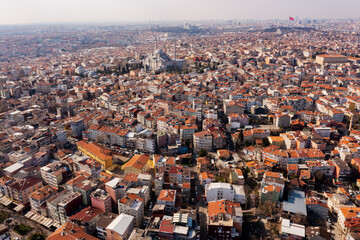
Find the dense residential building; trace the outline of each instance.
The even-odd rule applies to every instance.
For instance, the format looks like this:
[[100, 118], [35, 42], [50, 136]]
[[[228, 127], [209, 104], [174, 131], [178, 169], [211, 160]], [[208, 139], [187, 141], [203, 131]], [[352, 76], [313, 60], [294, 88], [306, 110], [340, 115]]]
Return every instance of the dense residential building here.
[[105, 239], [107, 238], [106, 234], [106, 230], [107, 226], [119, 215], [110, 212], [107, 212], [97, 221], [96, 226], [96, 233], [97, 237], [101, 239]]
[[42, 188], [44, 186], [43, 185], [42, 181], [34, 177], [30, 176], [31, 177], [26, 177], [23, 179], [16, 181], [12, 183], [8, 186], [10, 198], [24, 205], [27, 205], [30, 201], [30, 197], [31, 193]]
[[78, 148], [82, 153], [99, 162], [105, 169], [111, 167], [113, 163], [113, 158], [110, 154], [110, 150], [96, 143], [88, 143], [84, 141], [79, 141], [78, 143], [77, 141]]
[[99, 239], [95, 237], [85, 232], [85, 231], [84, 227], [78, 225], [70, 222], [68, 222], [64, 224], [49, 236], [48, 235], [47, 239], [52, 240], [56, 240], [58, 239], [63, 240], [75, 238], [80, 238], [90, 240], [95, 240]]
[[213, 201], [208, 202], [208, 210], [207, 214], [208, 218], [207, 222], [208, 228], [208, 234], [209, 238], [224, 239], [240, 239], [242, 231], [243, 217], [242, 209], [240, 204], [229, 201], [223, 200]]
[[50, 218], [51, 218], [55, 221], [61, 224], [65, 224], [74, 211], [76, 211], [81, 204], [82, 202], [82, 198], [80, 193], [72, 192], [65, 190], [47, 199], [46, 201], [48, 208]]
[[212, 134], [207, 131], [204, 131], [200, 132], [194, 133], [193, 138], [193, 142], [195, 151], [199, 152], [202, 149], [209, 151], [212, 149]]
[[148, 156], [142, 155], [135, 155], [126, 163], [122, 166], [122, 170], [123, 169], [125, 173], [142, 173], [148, 171], [152, 166], [152, 162]]
[[165, 206], [165, 211], [170, 213], [176, 211], [176, 191], [174, 190], [161, 190], [161, 191], [157, 199], [157, 200], [156, 204]]
[[79, 212], [73, 215], [69, 218], [69, 221], [75, 223], [80, 226], [84, 227], [86, 232], [90, 234], [94, 233], [96, 230], [96, 224], [102, 216], [103, 215], [103, 211], [97, 208], [90, 206], [88, 207], [83, 209]]
[[234, 202], [244, 204], [246, 203], [246, 199], [244, 191], [243, 186], [236, 185], [232, 185], [228, 183], [214, 182], [206, 185], [205, 191], [206, 197], [207, 202], [220, 200], [225, 199], [225, 200]]
[[122, 213], [114, 219], [106, 228], [106, 239], [110, 240], [125, 239], [123, 240], [128, 239], [130, 235], [134, 228], [134, 217], [123, 213]]
[[117, 203], [119, 199], [123, 198], [126, 194], [127, 189], [130, 187], [128, 182], [122, 182], [120, 178], [115, 178], [105, 184], [105, 191], [110, 195], [112, 203], [113, 210], [117, 211]]
[[91, 205], [94, 207], [99, 209], [105, 213], [107, 212], [111, 212], [112, 210], [112, 205], [111, 198], [109, 194], [104, 191], [106, 190], [101, 189], [97, 189], [91, 193]]
[[[358, 239], [360, 231], [360, 178], [360, 84], [359, 19], [308, 19], [290, 17], [286, 19], [250, 21], [236, 20], [179, 24], [175, 22], [130, 26], [109, 25], [33, 26], [0, 26], [0, 62], [0, 165], [2, 173], [0, 180], [0, 203], [6, 211], [4, 227], [0, 227], [0, 238], [8, 239], [13, 226], [28, 225], [46, 234], [48, 239], [118, 239], [172, 239], [176, 240], [195, 239]], [[341, 5], [349, 9], [357, 9], [354, 2]], [[245, 207], [244, 213], [254, 216], [243, 219], [241, 206]], [[270, 216], [261, 225], [258, 216]], [[339, 7], [340, 14], [348, 14]], [[25, 218], [15, 217], [23, 213]], [[323, 11], [328, 5], [322, 4]]]
[[40, 215], [47, 216], [48, 214], [47, 208], [47, 204], [46, 202], [50, 197], [56, 193], [55, 190], [48, 186], [46, 186], [44, 187], [32, 192], [29, 197], [31, 209], [31, 211]]
[[132, 194], [127, 194], [126, 196], [118, 201], [118, 209], [119, 214], [124, 213], [130, 215], [134, 217], [134, 226], [138, 228], [139, 227], [141, 226], [142, 221], [144, 217], [144, 204], [145, 206], [144, 200], [136, 195]]
[[65, 178], [69, 175], [69, 171], [67, 167], [61, 163], [59, 162], [54, 162], [42, 167], [41, 168], [41, 176], [44, 181], [53, 188], [58, 189], [60, 184], [62, 183]]
[[82, 135], [82, 131], [85, 130], [84, 123], [83, 119], [78, 118], [73, 120], [70, 123], [72, 136], [77, 137], [75, 138], [80, 138]]
[[264, 202], [267, 200], [274, 201], [278, 201], [282, 199], [285, 186], [285, 182], [284, 182], [282, 174], [274, 172], [266, 171], [264, 175], [263, 179], [261, 183], [261, 201]]

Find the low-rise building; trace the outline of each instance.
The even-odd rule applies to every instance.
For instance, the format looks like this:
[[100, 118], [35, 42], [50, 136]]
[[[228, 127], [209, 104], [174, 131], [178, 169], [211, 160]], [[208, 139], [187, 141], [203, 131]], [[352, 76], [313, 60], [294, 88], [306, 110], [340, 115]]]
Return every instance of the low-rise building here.
[[8, 186], [10, 197], [12, 199], [24, 205], [26, 205], [30, 202], [30, 198], [31, 193], [43, 187], [43, 185], [42, 181], [34, 177], [30, 176], [31, 177], [26, 177], [23, 179], [21, 179], [12, 183]]
[[301, 239], [305, 238], [305, 226], [303, 225], [292, 223], [291, 223], [289, 219], [284, 219], [283, 217], [281, 224], [281, 233], [282, 235], [287, 237], [287, 239], [297, 239], [301, 240]]
[[308, 198], [307, 197], [306, 202], [307, 211], [312, 214], [319, 218], [326, 220], [328, 216], [329, 208], [325, 202], [317, 198]]
[[225, 200], [243, 204], [247, 203], [246, 202], [246, 197], [244, 191], [243, 186], [237, 185], [232, 185], [228, 183], [214, 182], [213, 182], [206, 185], [205, 191], [207, 202], [214, 201], [222, 200], [225, 199]]
[[93, 240], [97, 240], [99, 239], [95, 237], [85, 232], [85, 231], [84, 227], [78, 225], [70, 222], [67, 222], [46, 238], [48, 240], [60, 240], [79, 239]]
[[148, 156], [142, 155], [135, 155], [127, 162], [122, 166], [122, 170], [123, 169], [125, 173], [142, 173], [148, 171], [152, 166], [153, 168], [153, 163]]
[[78, 142], [77, 143], [78, 149], [84, 154], [89, 157], [97, 161], [106, 169], [112, 166], [113, 164], [113, 158], [110, 154], [111, 151], [97, 143], [88, 143], [84, 141], [80, 141]]
[[114, 213], [108, 212], [107, 212], [97, 221], [96, 226], [97, 237], [101, 239], [107, 239], [106, 230], [106, 229], [108, 226], [118, 215]]
[[73, 215], [69, 218], [69, 221], [75, 223], [80, 226], [84, 227], [86, 232], [90, 234], [93, 234], [96, 230], [96, 224], [102, 216], [104, 212], [101, 210], [97, 208], [90, 206], [88, 207], [83, 209], [79, 212]]
[[129, 237], [134, 228], [134, 217], [126, 214], [122, 213], [111, 222], [106, 228], [106, 239], [109, 240], [127, 240]]

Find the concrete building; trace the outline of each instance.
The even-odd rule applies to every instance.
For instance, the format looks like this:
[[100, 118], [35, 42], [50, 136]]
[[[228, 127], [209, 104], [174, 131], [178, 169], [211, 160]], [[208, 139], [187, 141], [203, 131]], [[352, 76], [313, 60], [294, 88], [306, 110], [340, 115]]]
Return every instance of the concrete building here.
[[202, 149], [204, 149], [207, 151], [211, 151], [212, 147], [212, 135], [210, 132], [206, 131], [204, 131], [200, 132], [194, 133], [193, 138], [194, 149], [197, 153], [198, 152]]
[[305, 238], [305, 226], [303, 225], [292, 223], [291, 223], [289, 219], [284, 219], [283, 217], [281, 225], [281, 234], [287, 238], [285, 239], [298, 239], [300, 240]]
[[117, 211], [117, 203], [119, 199], [123, 198], [126, 194], [127, 189], [130, 187], [128, 183], [124, 182], [122, 182], [120, 178], [115, 178], [105, 184], [105, 191], [110, 195], [112, 203], [113, 211]]
[[49, 215], [52, 219], [58, 223], [63, 224], [65, 224], [68, 220], [69, 216], [77, 209], [81, 206], [82, 202], [82, 198], [80, 193], [67, 191], [68, 190], [65, 190], [51, 197], [46, 201], [48, 207]]
[[24, 205], [28, 204], [30, 201], [29, 197], [31, 193], [43, 187], [43, 185], [42, 181], [34, 177], [30, 176], [23, 179], [21, 179], [12, 183], [8, 186], [10, 198]]
[[225, 200], [239, 203], [244, 204], [246, 203], [246, 199], [244, 191], [243, 186], [237, 185], [232, 185], [228, 183], [214, 182], [213, 182], [206, 185], [205, 191], [207, 202], [214, 201], [222, 200], [225, 199]]
[[208, 233], [208, 239], [221, 239], [223, 240], [228, 239], [240, 239], [241, 233], [242, 231], [243, 215], [240, 203], [235, 203], [230, 201], [222, 200], [217, 201], [212, 201], [208, 203], [207, 221]]
[[328, 55], [325, 54], [321, 55], [317, 55], [316, 57], [316, 61], [317, 63], [322, 65], [327, 64], [337, 64], [346, 63], [348, 59], [348, 57], [347, 56], [339, 55], [340, 54], [332, 55]]
[[106, 169], [112, 166], [113, 162], [113, 158], [110, 154], [111, 151], [101, 145], [97, 143], [88, 143], [84, 141], [81, 141], [77, 142], [78, 149], [84, 154], [89, 157], [97, 161]]
[[277, 114], [274, 119], [274, 123], [276, 127], [281, 127], [286, 128], [290, 127], [291, 123], [291, 117], [287, 114]]
[[[270, 193], [271, 191], [275, 191], [278, 192], [279, 189], [280, 191], [280, 199], [276, 200], [277, 201], [282, 199], [285, 186], [285, 182], [281, 173], [266, 171], [264, 175], [263, 179], [261, 183], [261, 188], [265, 195], [268, 191], [271, 195], [277, 195], [277, 193]], [[272, 186], [274, 187], [267, 187], [269, 186], [273, 185]]]
[[84, 123], [83, 119], [79, 118], [77, 118], [73, 120], [70, 123], [72, 136], [78, 138], [80, 138], [82, 135], [82, 131], [84, 131], [85, 127], [84, 128]]
[[118, 201], [118, 210], [119, 214], [124, 213], [130, 215], [134, 217], [134, 226], [138, 228], [140, 227], [144, 217], [144, 202], [142, 198], [137, 196], [137, 195], [132, 194], [128, 194], [123, 198], [119, 200]]
[[261, 203], [268, 201], [274, 202], [279, 201], [281, 192], [281, 187], [276, 186], [272, 185], [267, 185], [261, 188], [261, 190], [260, 197]]
[[127, 240], [129, 237], [134, 228], [134, 217], [126, 214], [122, 213], [111, 222], [106, 228], [106, 234], [107, 240]]
[[175, 208], [176, 202], [176, 191], [174, 190], [161, 190], [161, 191], [157, 199], [156, 205], [164, 205], [165, 207], [165, 211], [169, 213], [176, 211], [176, 206]]
[[114, 213], [108, 212], [106, 213], [104, 213], [104, 214], [99, 220], [96, 224], [96, 227], [97, 237], [101, 239], [107, 239], [106, 230], [106, 229], [108, 226], [118, 215]]
[[45, 217], [48, 216], [47, 206], [46, 201], [48, 199], [56, 193], [50, 186], [46, 186], [44, 187], [39, 189], [31, 193], [29, 197], [31, 209], [34, 213], [45, 216]]
[[307, 198], [306, 201], [306, 205], [308, 213], [310, 213], [314, 215], [319, 218], [326, 220], [328, 216], [329, 208], [325, 202], [317, 198]]
[[69, 170], [65, 167], [65, 165], [57, 161], [55, 161], [45, 166], [40, 169], [42, 179], [53, 188], [58, 189], [60, 184], [62, 183], [64, 178], [69, 174]]
[[183, 143], [185, 143], [187, 141], [191, 141], [193, 140], [193, 136], [196, 131], [197, 133], [198, 127], [195, 125], [190, 126], [184, 125], [180, 127], [180, 138]]
[[112, 210], [112, 205], [111, 196], [103, 190], [102, 189], [98, 189], [91, 193], [91, 205], [101, 210], [106, 213], [107, 212], [111, 212]]
[[97, 208], [90, 206], [88, 207], [83, 209], [79, 212], [73, 215], [69, 218], [69, 221], [75, 223], [80, 226], [84, 227], [86, 232], [90, 234], [93, 234], [96, 230], [96, 224], [103, 215], [104, 213], [103, 211]]

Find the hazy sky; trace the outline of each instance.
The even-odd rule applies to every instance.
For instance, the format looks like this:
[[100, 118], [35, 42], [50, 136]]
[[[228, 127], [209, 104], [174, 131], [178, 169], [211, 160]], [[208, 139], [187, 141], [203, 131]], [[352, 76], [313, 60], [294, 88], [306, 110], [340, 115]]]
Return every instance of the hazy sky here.
[[54, 23], [61, 22], [87, 22], [96, 23], [134, 21], [201, 20], [226, 19], [286, 19], [291, 16], [302, 18], [359, 18], [360, 0], [0, 0], [0, 24]]

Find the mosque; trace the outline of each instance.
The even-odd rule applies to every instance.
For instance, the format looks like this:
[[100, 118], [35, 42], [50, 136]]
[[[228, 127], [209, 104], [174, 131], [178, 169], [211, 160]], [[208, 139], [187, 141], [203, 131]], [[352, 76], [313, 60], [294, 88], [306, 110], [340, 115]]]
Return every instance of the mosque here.
[[174, 70], [178, 69], [179, 70], [183, 70], [186, 66], [186, 61], [181, 59], [176, 59], [176, 44], [174, 47], [174, 59], [171, 59], [168, 54], [165, 53], [157, 47], [157, 40], [156, 38], [155, 45], [155, 51], [146, 58], [143, 61], [143, 66], [148, 70], [161, 71]]

